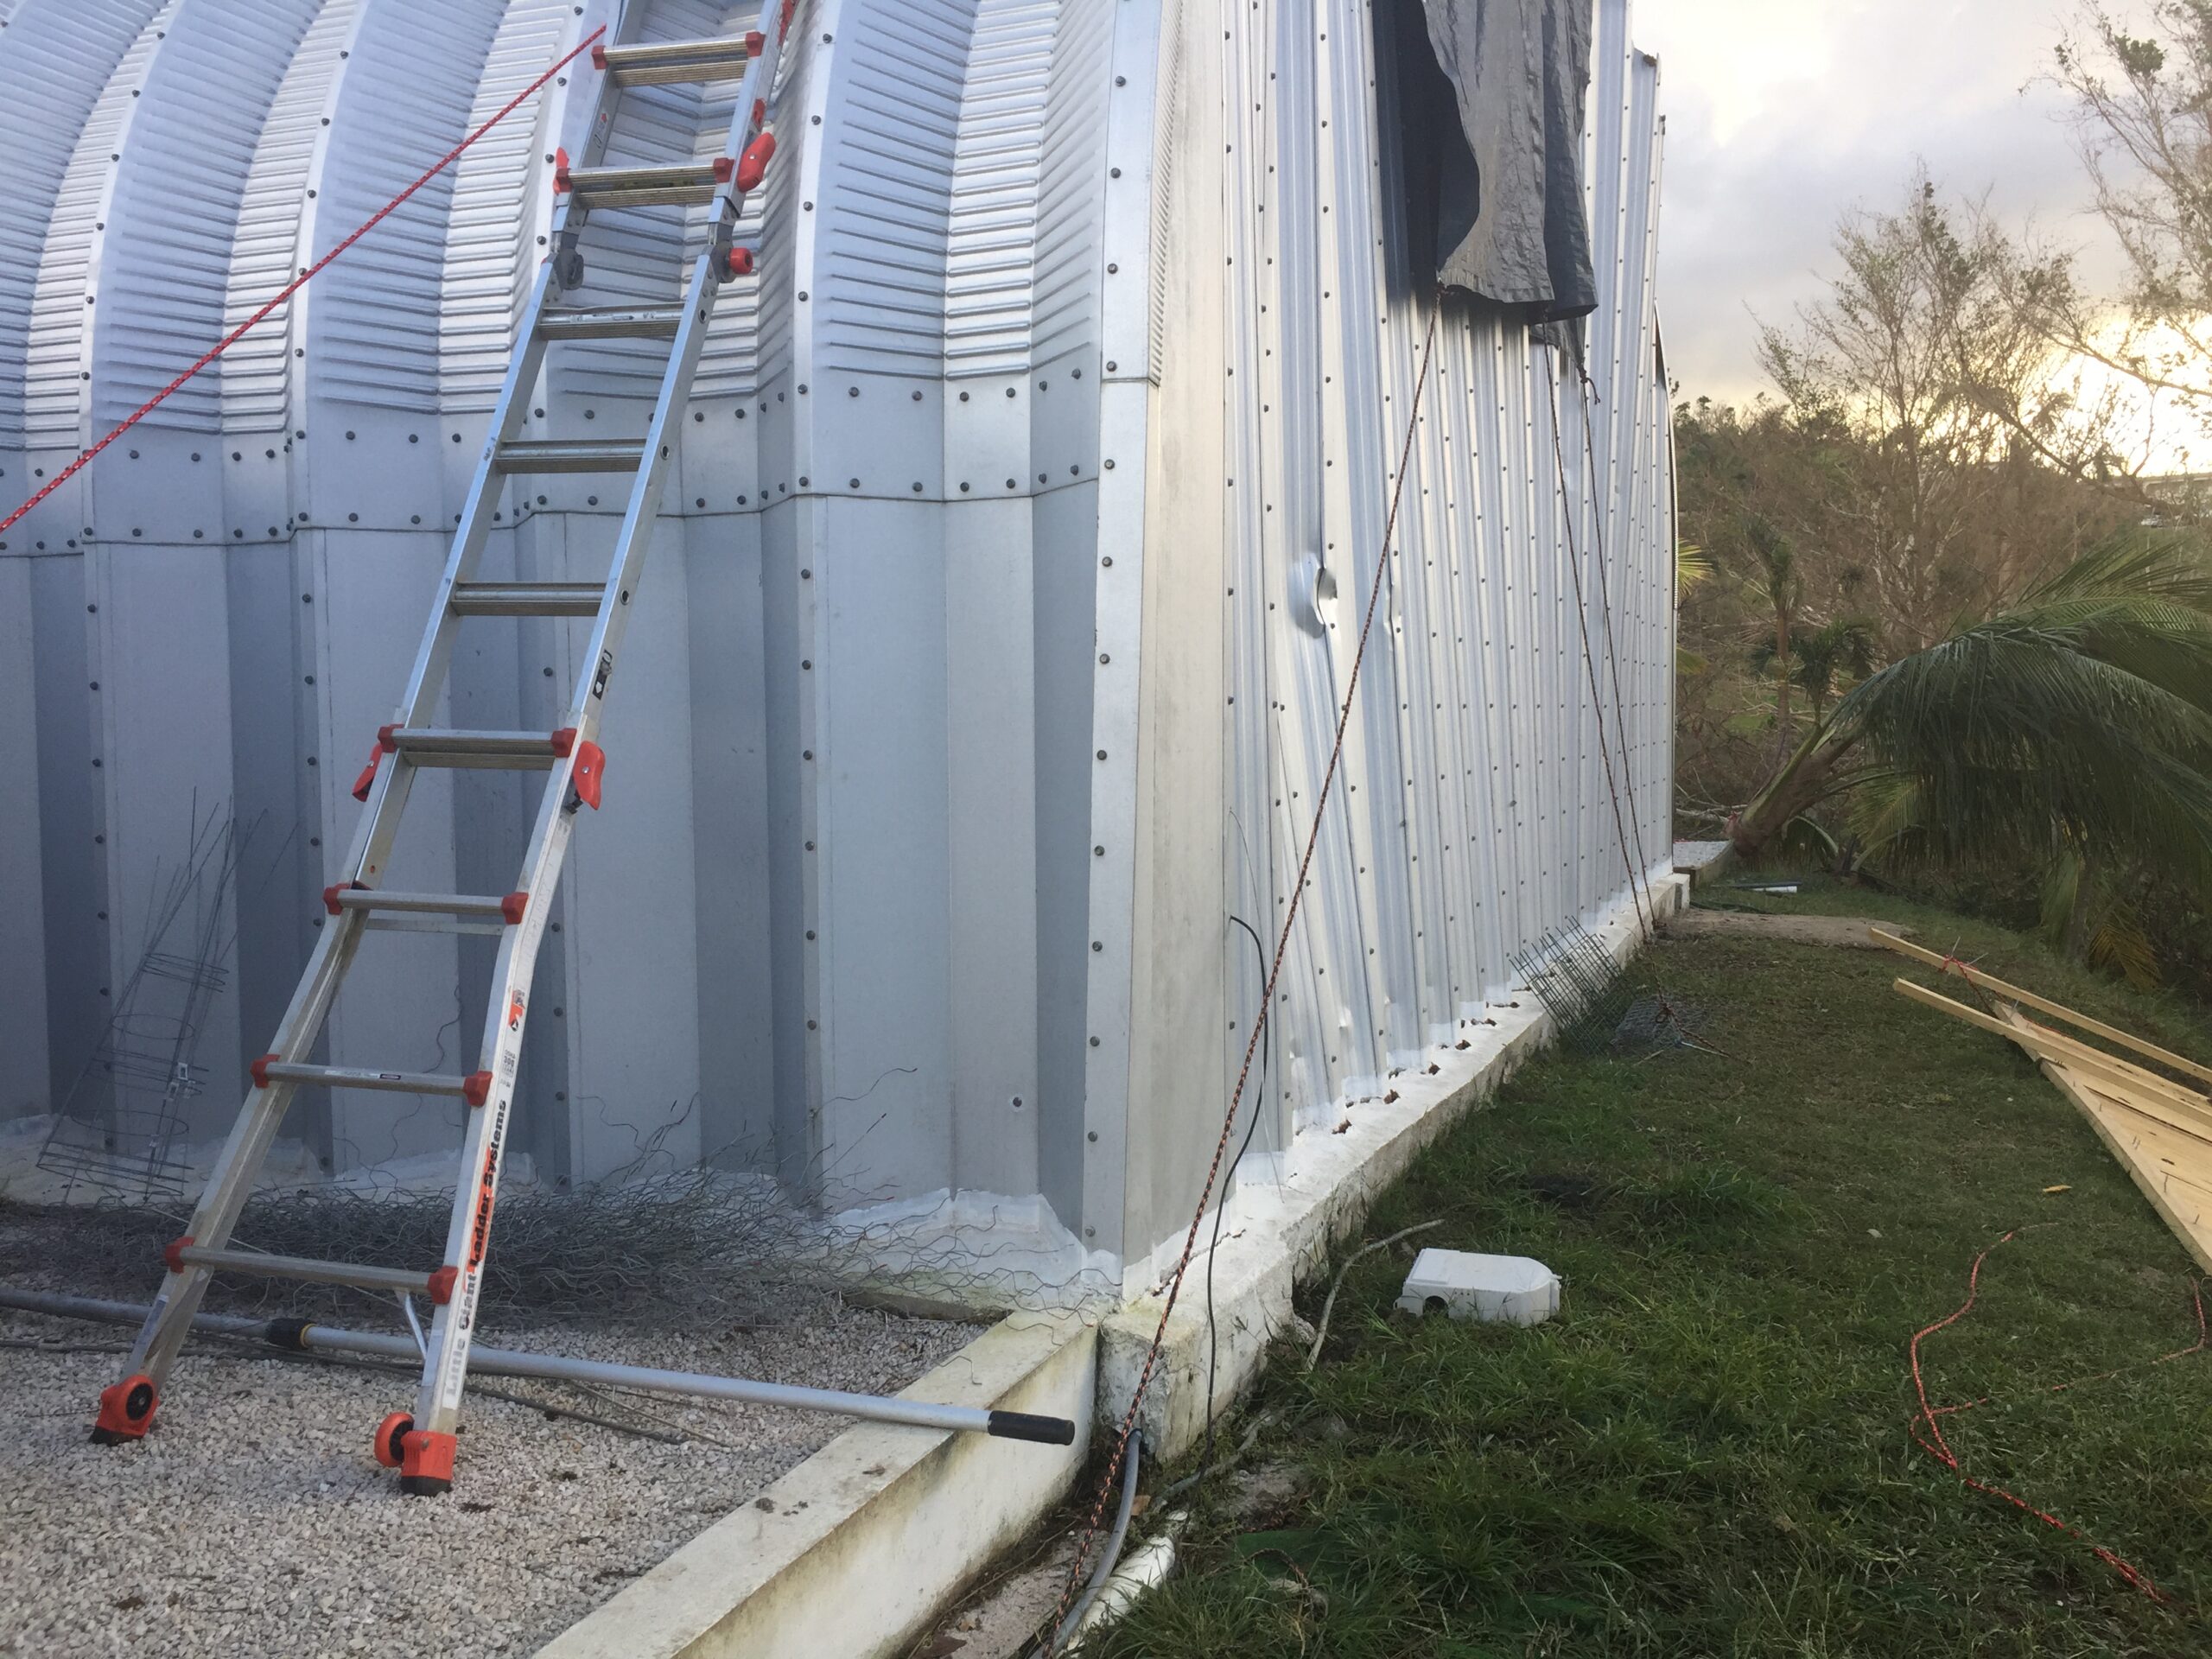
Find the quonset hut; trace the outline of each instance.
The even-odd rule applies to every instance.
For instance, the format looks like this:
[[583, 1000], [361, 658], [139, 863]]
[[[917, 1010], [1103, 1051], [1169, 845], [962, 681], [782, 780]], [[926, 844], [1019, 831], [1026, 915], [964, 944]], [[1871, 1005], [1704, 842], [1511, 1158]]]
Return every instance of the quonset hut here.
[[[759, 268], [722, 301], [607, 721], [606, 806], [579, 833], [541, 969], [512, 1144], [547, 1181], [590, 1181], [657, 1154], [754, 1166], [844, 1196], [926, 1205], [950, 1193], [1128, 1265], [1179, 1231], [1199, 1189], [1305, 842], [1394, 492], [1403, 497], [1382, 602], [1261, 1066], [1245, 1179], [1296, 1177], [1299, 1149], [1478, 1020], [1548, 928], [1623, 914], [1670, 851], [1673, 516], [1667, 385], [1656, 316], [1656, 64], [1632, 47], [1626, 1], [807, 0], [776, 111], [780, 151], [750, 226]], [[0, 1116], [113, 1109], [78, 1083], [148, 956], [150, 915], [213, 813], [253, 832], [195, 947], [230, 971], [195, 1012], [197, 1091], [168, 1090], [180, 1147], [225, 1130], [303, 959], [357, 810], [348, 785], [400, 688], [545, 232], [554, 159], [591, 108], [582, 60], [7, 536], [0, 561], [0, 766], [10, 780], [0, 856]], [[601, 22], [642, 41], [742, 32], [757, 8], [709, 1], [201, 0], [1, 0], [0, 499], [24, 499]], [[442, 934], [379, 936], [331, 1024], [334, 1063], [429, 1066], [481, 1021], [486, 942]], [[394, 887], [502, 892], [526, 827], [526, 779], [433, 772], [417, 790]], [[575, 673], [582, 623], [527, 619], [483, 626], [454, 670], [454, 724], [543, 729]], [[560, 478], [516, 482], [489, 560], [517, 579], [596, 579], [619, 499]], [[331, 1173], [451, 1149], [457, 1105], [344, 1093], [302, 1096], [287, 1128]], [[532, 414], [541, 433], [635, 432], [652, 382], [620, 340], [555, 346]], [[594, 302], [670, 302], [694, 231], [679, 208], [595, 215], [585, 248]], [[729, 87], [674, 86], [610, 143], [610, 162], [686, 161], [727, 124]]]

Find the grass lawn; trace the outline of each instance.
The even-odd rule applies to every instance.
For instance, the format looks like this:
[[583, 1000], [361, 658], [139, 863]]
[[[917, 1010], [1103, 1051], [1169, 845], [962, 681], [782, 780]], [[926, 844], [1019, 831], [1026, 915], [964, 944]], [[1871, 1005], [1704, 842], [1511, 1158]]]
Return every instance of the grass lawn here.
[[[1440, 1217], [1446, 1224], [1351, 1271], [1314, 1373], [1284, 1343], [1251, 1406], [1276, 1413], [1238, 1473], [1200, 1486], [1179, 1571], [1097, 1647], [1111, 1656], [1897, 1655], [2177, 1655], [2212, 1653], [2212, 1354], [2141, 1366], [2197, 1339], [2191, 1262], [2072, 1108], [2011, 1046], [1897, 997], [1891, 979], [1921, 971], [1885, 953], [1713, 938], [1658, 945], [1639, 969], [1707, 1016], [1710, 1039], [1733, 1058], [1676, 1052], [1645, 1062], [1541, 1060], [1430, 1150], [1369, 1217], [1368, 1238]], [[1714, 897], [1808, 913], [1865, 912], [1916, 926], [1921, 940], [2200, 1058], [2212, 1053], [2199, 1011], [2074, 972], [2017, 935], [1834, 887], [1788, 899]], [[1407, 1319], [1391, 1304], [1416, 1243], [1538, 1256], [1567, 1282], [1562, 1317], [1530, 1331]], [[2140, 1567], [2171, 1599], [2164, 1606], [2131, 1587], [2085, 1543], [1968, 1488], [1912, 1443], [1911, 1335], [1961, 1303], [1974, 1255], [2017, 1227], [1984, 1269], [1976, 1311], [1924, 1346], [1932, 1399], [1989, 1402], [1943, 1421], [1968, 1473], [2014, 1491]], [[2124, 1374], [2054, 1394], [2049, 1385], [2126, 1365]]]

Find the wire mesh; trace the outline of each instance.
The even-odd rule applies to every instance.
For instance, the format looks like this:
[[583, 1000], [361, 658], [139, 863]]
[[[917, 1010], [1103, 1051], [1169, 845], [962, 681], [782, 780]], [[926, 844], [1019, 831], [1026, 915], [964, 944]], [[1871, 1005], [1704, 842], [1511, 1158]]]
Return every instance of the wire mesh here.
[[229, 815], [215, 810], [202, 816], [195, 798], [183, 859], [152, 875], [143, 953], [115, 1001], [110, 1023], [70, 1090], [38, 1156], [40, 1168], [108, 1197], [145, 1199], [180, 1194], [192, 1173], [177, 1149], [187, 1124], [187, 1103], [201, 1094], [207, 1072], [195, 1058], [210, 1008], [227, 986], [228, 963], [236, 938], [231, 897], [251, 830], [241, 832]]
[[1623, 964], [1580, 925], [1573, 923], [1547, 931], [1513, 958], [1513, 969], [1550, 1015], [1561, 1044], [1569, 1052], [1586, 1057], [1601, 1053], [1611, 1046], [1634, 1000]]

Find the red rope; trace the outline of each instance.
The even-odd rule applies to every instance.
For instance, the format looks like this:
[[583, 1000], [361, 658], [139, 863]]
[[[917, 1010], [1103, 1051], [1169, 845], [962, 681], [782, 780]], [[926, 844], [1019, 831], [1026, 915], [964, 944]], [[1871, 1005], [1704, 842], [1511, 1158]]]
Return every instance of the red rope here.
[[[2008, 1232], [1976, 1256], [1970, 1272], [1967, 1299], [1955, 1312], [1915, 1332], [1910, 1351], [1911, 1373], [1920, 1408], [1910, 1429], [1914, 1440], [1971, 1489], [1999, 1499], [2062, 1533], [2081, 1541], [2133, 1587], [2159, 1603], [2171, 1605], [2170, 1599], [2142, 1570], [2088, 1537], [2075, 1527], [2009, 1491], [1967, 1475], [1936, 1420], [1988, 1403], [1989, 1397], [1939, 1408], [1930, 1404], [1920, 1352], [1923, 1340], [1961, 1320], [1977, 1305], [1980, 1272], [1991, 1253], [2016, 1236], [2018, 1229]], [[2051, 1385], [2045, 1392], [2056, 1392], [2205, 1351], [2212, 1343], [2212, 1330], [2209, 1332], [2201, 1286], [2191, 1286], [2199, 1335], [2196, 1344], [2154, 1359], [2139, 1367], [2125, 1367]]]
[[562, 69], [590, 48], [604, 32], [604, 26], [594, 29], [573, 48], [322, 257], [98, 442], [84, 451], [0, 524], [0, 535], [6, 532], [110, 445], [219, 356], [452, 163], [482, 137], [539, 90]]
[[1331, 750], [1317, 795], [1303, 854], [1278, 939], [1258, 1014], [1252, 1024], [1242, 1064], [1181, 1253], [1166, 1284], [1166, 1298], [1130, 1402], [1122, 1421], [1058, 1603], [1048, 1624], [1042, 1659], [1053, 1659], [1058, 1627], [1084, 1577], [1085, 1567], [1118, 1477], [1144, 1398], [1155, 1371], [1170, 1321], [1194, 1250], [1197, 1236], [1218, 1179], [1257, 1048], [1274, 1001], [1277, 983], [1300, 905], [1327, 802], [1338, 771], [1363, 664], [1391, 553], [1400, 503], [1430, 364], [1441, 304], [1441, 294], [1430, 316], [1382, 538]]

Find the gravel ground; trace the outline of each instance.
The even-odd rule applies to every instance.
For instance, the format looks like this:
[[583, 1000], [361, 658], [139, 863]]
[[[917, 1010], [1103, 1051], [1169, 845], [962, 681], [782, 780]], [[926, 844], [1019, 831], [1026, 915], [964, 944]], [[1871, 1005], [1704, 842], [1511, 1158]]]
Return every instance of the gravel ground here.
[[[89, 1414], [119, 1355], [41, 1351], [23, 1343], [114, 1345], [127, 1334], [111, 1328], [0, 1313], [0, 1389], [16, 1424], [0, 1452], [0, 1656], [481, 1655], [531, 1651], [846, 1427], [847, 1419], [747, 1407], [542, 1394], [686, 1439], [673, 1445], [471, 1395], [454, 1491], [442, 1499], [409, 1499], [370, 1456], [372, 1430], [386, 1412], [412, 1406], [412, 1375], [188, 1351], [170, 1376], [156, 1430], [135, 1447], [97, 1448], [85, 1440]], [[975, 1328], [845, 1306], [833, 1294], [795, 1291], [777, 1326], [682, 1334], [487, 1326], [481, 1339], [499, 1345], [871, 1392], [894, 1392], [963, 1346]], [[379, 1329], [392, 1322], [365, 1302], [349, 1325]], [[512, 1378], [486, 1381], [521, 1393], [545, 1388]]]

